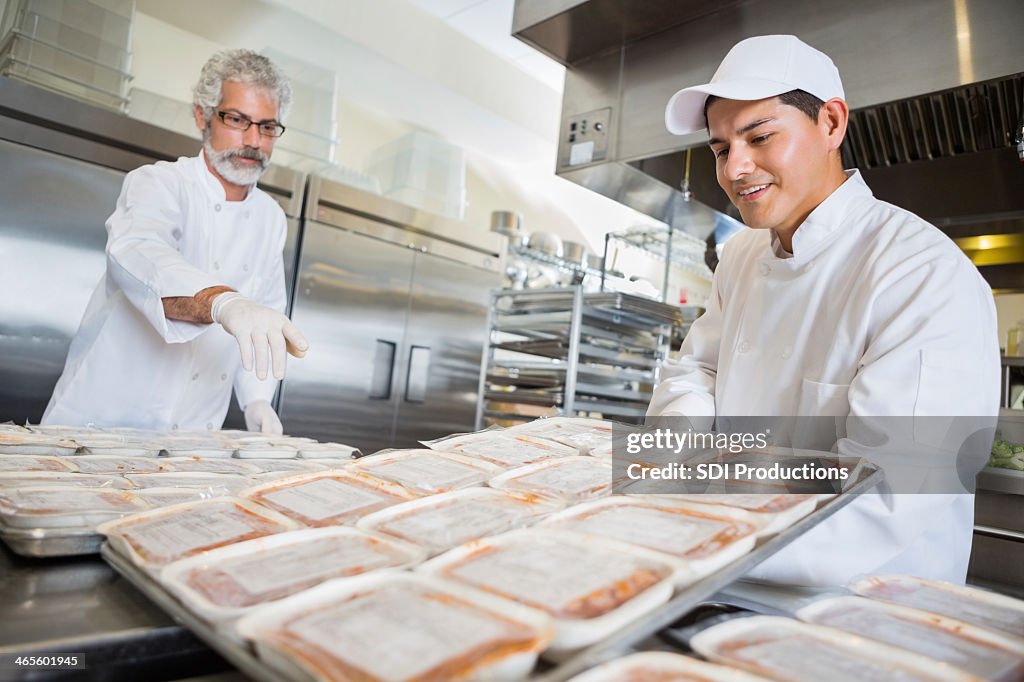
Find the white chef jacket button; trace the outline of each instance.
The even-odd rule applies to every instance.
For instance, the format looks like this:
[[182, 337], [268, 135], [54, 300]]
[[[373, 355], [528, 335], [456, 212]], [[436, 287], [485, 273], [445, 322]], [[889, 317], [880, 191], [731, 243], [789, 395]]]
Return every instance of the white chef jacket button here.
[[227, 379], [227, 375], [226, 373], [222, 373], [221, 378], [222, 381], [224, 381]]
[[760, 273], [763, 275], [767, 275], [769, 274], [771, 269], [769, 265], [765, 263], [761, 263], [759, 266]]
[[243, 216], [248, 219], [250, 217], [250, 213], [248, 210], [243, 213]]
[[247, 264], [243, 264], [243, 271], [248, 271], [248, 266]]
[[213, 265], [213, 266], [215, 270], [220, 270], [219, 261], [215, 261]]
[[742, 342], [738, 349], [740, 353], [745, 353], [750, 352], [751, 348], [751, 344], [747, 342]]
[[207, 430], [212, 430], [213, 428], [213, 424], [209, 422], [208, 422], [206, 426]]
[[782, 358], [787, 359], [792, 356], [792, 348], [788, 346], [786, 346], [782, 351], [781, 356], [782, 354]]
[[178, 428], [178, 424], [173, 424], [171, 428], [173, 429], [171, 430], [177, 430]]
[[192, 376], [192, 380], [195, 381], [198, 379], [199, 375], [198, 373], [194, 373]]
[[216, 204], [214, 208], [214, 209], [216, 212], [220, 212], [222, 208], [221, 204]]

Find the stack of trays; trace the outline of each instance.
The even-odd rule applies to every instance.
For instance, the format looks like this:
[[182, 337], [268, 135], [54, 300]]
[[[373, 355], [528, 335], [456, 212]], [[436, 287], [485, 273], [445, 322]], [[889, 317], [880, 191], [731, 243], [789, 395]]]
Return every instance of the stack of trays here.
[[0, 45], [0, 72], [110, 109], [124, 111], [128, 103], [127, 88], [130, 81], [131, 31], [135, 0], [12, 0], [7, 7], [4, 23], [6, 32]]
[[33, 557], [66, 556], [98, 553], [102, 540], [96, 525], [134, 512], [232, 494], [285, 477], [318, 472], [346, 465], [358, 451], [342, 444], [315, 443], [303, 438], [270, 437], [244, 432], [160, 433], [128, 429], [89, 429], [78, 427], [48, 426], [20, 427], [5, 423], [0, 426], [0, 537], [15, 553]]
[[597, 415], [620, 421], [639, 421], [644, 416], [651, 397], [658, 367], [668, 355], [670, 340], [682, 323], [680, 308], [624, 294], [585, 294], [577, 287], [495, 293], [489, 345], [485, 351], [484, 386], [481, 409], [483, 423], [507, 426], [539, 416]]

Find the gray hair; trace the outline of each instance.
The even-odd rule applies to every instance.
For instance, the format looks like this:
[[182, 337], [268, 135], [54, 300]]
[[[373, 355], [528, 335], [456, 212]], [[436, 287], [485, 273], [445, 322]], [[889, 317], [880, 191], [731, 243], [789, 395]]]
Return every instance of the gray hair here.
[[284, 123], [292, 102], [292, 89], [289, 79], [270, 59], [253, 51], [244, 49], [228, 49], [216, 53], [203, 66], [199, 80], [193, 89], [193, 103], [201, 108], [204, 119], [209, 123], [221, 101], [224, 81], [231, 81], [264, 87], [276, 97], [279, 111], [279, 120]]

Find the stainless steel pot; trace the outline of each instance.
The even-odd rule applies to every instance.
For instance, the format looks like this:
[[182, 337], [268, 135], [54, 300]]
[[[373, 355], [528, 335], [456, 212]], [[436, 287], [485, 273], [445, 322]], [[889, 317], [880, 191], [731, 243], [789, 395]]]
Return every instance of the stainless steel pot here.
[[588, 256], [589, 250], [585, 245], [572, 241], [563, 241], [563, 260], [582, 267], [586, 267], [588, 263]]
[[491, 214], [491, 231], [508, 236], [510, 248], [522, 246], [526, 245], [526, 236], [522, 231], [522, 220], [520, 214], [510, 211], [493, 211]]

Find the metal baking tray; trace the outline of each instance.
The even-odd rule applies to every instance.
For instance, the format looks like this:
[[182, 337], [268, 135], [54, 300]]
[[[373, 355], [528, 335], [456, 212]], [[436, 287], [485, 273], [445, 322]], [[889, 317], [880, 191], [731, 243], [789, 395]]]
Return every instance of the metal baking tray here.
[[[745, 556], [677, 593], [672, 600], [603, 641], [584, 649], [558, 665], [541, 661], [529, 679], [538, 682], [562, 682], [594, 666], [628, 652], [636, 644], [675, 622], [732, 582], [852, 501], [856, 494], [870, 489], [882, 480], [881, 471], [868, 466], [862, 470], [860, 478], [846, 492], [828, 499], [818, 508], [776, 535], [769, 537]], [[114, 569], [174, 618], [256, 682], [286, 682], [283, 678], [264, 664], [250, 647], [228, 640], [188, 610], [149, 576], [104, 544], [100, 553]]]
[[[630, 381], [638, 381], [650, 383], [655, 382], [655, 375], [653, 371], [614, 367], [603, 365], [592, 365], [581, 362], [577, 364], [577, 375], [591, 377], [591, 382], [596, 378], [612, 383], [620, 383]], [[492, 370], [499, 370], [512, 376], [517, 373], [528, 372], [536, 376], [564, 377], [568, 364], [564, 361], [554, 361], [550, 362], [538, 361], [503, 359], [495, 359], [492, 366]]]
[[246, 675], [257, 682], [289, 682], [285, 678], [264, 664], [250, 647], [229, 640], [219, 633], [211, 626], [187, 609], [152, 578], [115, 551], [105, 542], [101, 548], [101, 555], [119, 574], [173, 618], [177, 622], [184, 626]]
[[[680, 324], [684, 321], [680, 307], [638, 296], [614, 292], [583, 294], [583, 302], [586, 307], [600, 310], [631, 314], [651, 320], [657, 323]], [[572, 308], [576, 292], [573, 288], [540, 290], [529, 292], [520, 292], [506, 295], [499, 299], [498, 310], [504, 312], [524, 312], [556, 310], [560, 308]]]
[[90, 555], [99, 553], [103, 538], [93, 527], [81, 528], [12, 528], [0, 525], [0, 538], [16, 554], [27, 557], [60, 557]]

